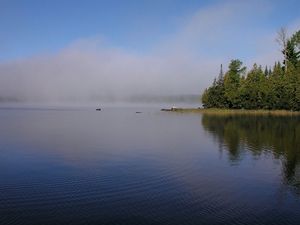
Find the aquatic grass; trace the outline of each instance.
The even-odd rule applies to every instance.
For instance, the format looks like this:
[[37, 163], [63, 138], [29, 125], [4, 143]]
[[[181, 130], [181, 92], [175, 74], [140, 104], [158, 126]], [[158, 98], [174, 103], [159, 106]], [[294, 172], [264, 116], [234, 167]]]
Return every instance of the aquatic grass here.
[[213, 115], [221, 115], [219, 116], [226, 115], [244, 115], [269, 116], [300, 116], [300, 111], [280, 110], [256, 110], [236, 109], [224, 109], [212, 108], [208, 109], [202, 108], [177, 108], [169, 111], [183, 113], [197, 113]]

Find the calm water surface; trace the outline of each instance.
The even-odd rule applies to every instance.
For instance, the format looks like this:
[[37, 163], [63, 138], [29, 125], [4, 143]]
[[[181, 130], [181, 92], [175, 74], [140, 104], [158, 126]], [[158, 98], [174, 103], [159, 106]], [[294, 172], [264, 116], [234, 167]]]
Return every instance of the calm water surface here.
[[[300, 224], [300, 117], [254, 117], [244, 116], [226, 117], [162, 112], [154, 108], [115, 108], [111, 107], [99, 112], [89, 108], [58, 109], [54, 108], [0, 108], [0, 224], [52, 225], [61, 224], [168, 224], [172, 225], [199, 224]], [[136, 114], [136, 110], [144, 113]]]

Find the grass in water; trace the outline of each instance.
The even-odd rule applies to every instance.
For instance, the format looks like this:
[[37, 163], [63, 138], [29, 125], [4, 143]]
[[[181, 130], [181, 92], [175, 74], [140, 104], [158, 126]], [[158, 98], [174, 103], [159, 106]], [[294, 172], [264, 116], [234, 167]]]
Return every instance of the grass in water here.
[[222, 109], [212, 108], [208, 109], [200, 108], [172, 108], [174, 109], [166, 110], [162, 110], [165, 111], [169, 111], [183, 113], [198, 113], [214, 115], [262, 115], [281, 116], [300, 116], [300, 111], [279, 110], [253, 110], [233, 109]]

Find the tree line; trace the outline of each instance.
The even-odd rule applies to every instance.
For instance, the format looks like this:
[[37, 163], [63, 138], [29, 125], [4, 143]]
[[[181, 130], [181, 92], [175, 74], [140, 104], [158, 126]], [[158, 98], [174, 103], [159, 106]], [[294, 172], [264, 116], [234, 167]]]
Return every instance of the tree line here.
[[224, 75], [222, 66], [221, 67], [219, 76], [215, 79], [212, 85], [203, 92], [202, 99], [203, 107], [208, 108], [252, 109], [279, 109], [299, 111], [300, 109], [300, 30], [295, 33], [290, 37], [287, 37], [285, 30], [282, 29], [278, 34], [278, 40], [282, 47], [282, 52], [284, 56], [284, 62], [275, 62], [273, 68], [263, 67], [255, 63], [248, 73], [239, 59], [231, 60], [227, 71]]

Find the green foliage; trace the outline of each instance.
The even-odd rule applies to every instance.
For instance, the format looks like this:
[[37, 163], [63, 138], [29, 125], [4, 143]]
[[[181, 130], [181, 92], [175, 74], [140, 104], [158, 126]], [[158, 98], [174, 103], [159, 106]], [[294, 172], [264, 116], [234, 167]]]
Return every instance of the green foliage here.
[[203, 105], [207, 108], [227, 108], [227, 102], [225, 98], [225, 91], [224, 80], [222, 66], [221, 64], [221, 70], [219, 75], [218, 80], [215, 79], [212, 86], [205, 90], [202, 96], [202, 101]]
[[215, 79], [212, 85], [204, 91], [202, 98], [203, 106], [206, 108], [219, 108], [242, 109], [280, 109], [300, 111], [300, 31], [297, 31], [291, 38], [287, 40], [286, 49], [283, 50], [283, 54], [286, 56], [286, 60], [281, 65], [280, 61], [275, 63], [273, 69], [268, 69], [267, 67], [263, 70], [261, 66], [254, 64], [250, 71], [246, 74], [246, 69], [240, 60], [236, 59], [231, 61], [226, 72], [224, 78], [222, 67], [218, 80]]
[[294, 48], [294, 50], [298, 60], [299, 62], [300, 54], [300, 30], [298, 31], [294, 34], [293, 35], [290, 40], [290, 41], [292, 44]]
[[228, 102], [229, 107], [232, 108], [239, 108], [240, 106], [240, 102], [239, 93], [238, 91], [240, 87], [241, 77], [247, 68], [243, 67], [242, 66], [242, 62], [239, 60], [232, 60], [230, 64], [229, 65], [229, 69], [224, 78], [224, 92], [225, 98]]
[[287, 62], [283, 62], [286, 64], [288, 61], [292, 66], [296, 66], [299, 60], [300, 56], [300, 52], [296, 50], [296, 43], [294, 41], [290, 40], [287, 42], [286, 51], [285, 49], [287, 60]]
[[238, 94], [243, 100], [241, 105], [246, 109], [249, 109], [264, 108], [265, 103], [266, 101], [265, 97], [267, 93], [266, 94], [265, 79], [266, 79], [264, 74], [261, 68], [254, 64], [253, 68], [252, 69], [248, 74], [240, 89]]

